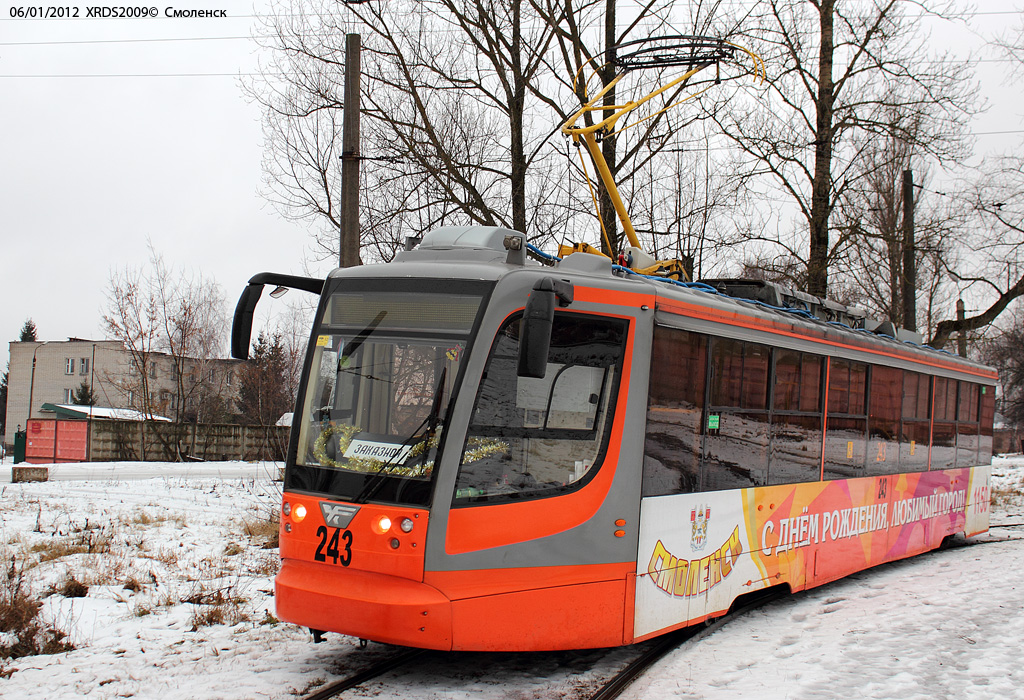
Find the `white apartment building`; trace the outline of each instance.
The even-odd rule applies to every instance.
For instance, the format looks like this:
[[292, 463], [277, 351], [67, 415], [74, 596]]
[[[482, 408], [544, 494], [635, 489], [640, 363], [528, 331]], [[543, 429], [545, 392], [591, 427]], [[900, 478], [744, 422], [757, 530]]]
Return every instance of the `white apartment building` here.
[[71, 338], [66, 341], [43, 341], [11, 342], [5, 442], [12, 445], [16, 428], [25, 429], [28, 418], [54, 417], [40, 410], [43, 404], [71, 404], [81, 384], [85, 382], [91, 389], [97, 406], [112, 408], [132, 408], [170, 417], [213, 422], [223, 420], [223, 411], [234, 412], [238, 389], [237, 372], [240, 361], [219, 359], [204, 360], [185, 358], [180, 384], [173, 357], [163, 353], [148, 353], [145, 360], [146, 377], [144, 382], [131, 355], [119, 341]]

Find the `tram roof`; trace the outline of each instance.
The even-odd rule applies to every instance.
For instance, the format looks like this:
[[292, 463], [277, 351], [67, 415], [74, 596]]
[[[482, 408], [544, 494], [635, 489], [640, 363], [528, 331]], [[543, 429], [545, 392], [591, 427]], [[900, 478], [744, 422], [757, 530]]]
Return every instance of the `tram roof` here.
[[[481, 227], [446, 227], [429, 232], [418, 247], [398, 253], [393, 262], [334, 270], [330, 277], [436, 279], [498, 281], [510, 274], [531, 273], [539, 277], [553, 273], [569, 277], [575, 283], [616, 291], [646, 294], [653, 296], [656, 319], [661, 324], [712, 334], [721, 334], [726, 326], [730, 337], [806, 351], [960, 378], [994, 381], [997, 375], [992, 368], [942, 350], [863, 329], [853, 328], [842, 323], [822, 320], [803, 310], [770, 305], [763, 302], [727, 296], [707, 284], [681, 282], [637, 274], [616, 265], [604, 257], [577, 252], [561, 260], [549, 255], [550, 266], [527, 260], [525, 235], [506, 229]], [[522, 251], [505, 249], [509, 236], [521, 238]]]

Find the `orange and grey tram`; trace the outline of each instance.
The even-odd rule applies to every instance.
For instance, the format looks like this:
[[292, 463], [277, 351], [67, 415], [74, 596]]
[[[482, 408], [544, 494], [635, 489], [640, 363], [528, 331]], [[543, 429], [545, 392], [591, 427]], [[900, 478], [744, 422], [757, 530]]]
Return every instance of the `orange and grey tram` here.
[[853, 311], [750, 280], [688, 284], [638, 275], [599, 256], [577, 253], [541, 265], [529, 259], [523, 233], [485, 227], [436, 229], [390, 263], [335, 270], [324, 282], [264, 273], [253, 278], [236, 311], [232, 352], [245, 357], [254, 307], [265, 284], [284, 284], [322, 293], [299, 389], [284, 477], [276, 603], [278, 618], [310, 628], [400, 645], [447, 650], [538, 650], [625, 645], [721, 615], [741, 596], [777, 586], [796, 591], [935, 548], [948, 536], [987, 530], [995, 373], [985, 366], [922, 346], [889, 324], [872, 324]]

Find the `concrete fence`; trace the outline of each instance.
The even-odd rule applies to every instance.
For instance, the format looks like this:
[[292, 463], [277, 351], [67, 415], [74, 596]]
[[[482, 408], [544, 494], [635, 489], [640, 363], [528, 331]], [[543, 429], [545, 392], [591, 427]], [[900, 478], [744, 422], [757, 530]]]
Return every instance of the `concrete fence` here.
[[[283, 460], [289, 439], [289, 428], [223, 424], [176, 424], [167, 422], [94, 420], [90, 421], [56, 421], [52, 419], [32, 419], [29, 423], [29, 444], [26, 450], [26, 461], [37, 464], [59, 461], [173, 461], [192, 458], [208, 461], [219, 460]], [[70, 451], [64, 441], [73, 437], [76, 441], [75, 449]]]

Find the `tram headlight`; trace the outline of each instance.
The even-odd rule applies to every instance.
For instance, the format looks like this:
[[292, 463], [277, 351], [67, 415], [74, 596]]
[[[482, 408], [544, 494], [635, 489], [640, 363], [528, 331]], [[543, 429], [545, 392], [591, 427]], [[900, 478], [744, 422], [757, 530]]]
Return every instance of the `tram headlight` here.
[[403, 518], [400, 523], [400, 528], [403, 532], [408, 533], [412, 531], [414, 524], [412, 520], [408, 518]]
[[296, 522], [301, 522], [306, 517], [307, 511], [305, 506], [301, 504], [296, 504], [293, 509], [293, 517]]
[[389, 516], [383, 515], [377, 519], [376, 524], [376, 529], [380, 534], [384, 534], [388, 532], [392, 526], [392, 522]]
[[283, 503], [282, 511], [285, 516], [291, 515], [292, 509], [291, 505], [288, 501]]

